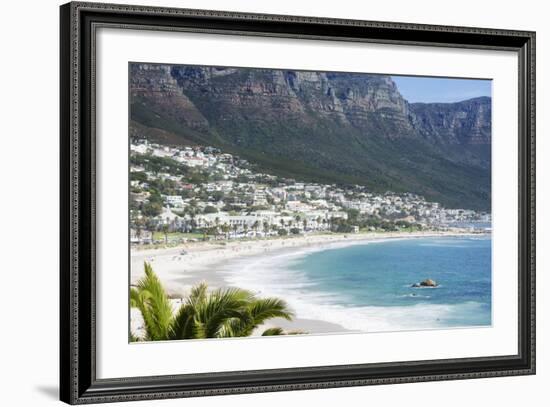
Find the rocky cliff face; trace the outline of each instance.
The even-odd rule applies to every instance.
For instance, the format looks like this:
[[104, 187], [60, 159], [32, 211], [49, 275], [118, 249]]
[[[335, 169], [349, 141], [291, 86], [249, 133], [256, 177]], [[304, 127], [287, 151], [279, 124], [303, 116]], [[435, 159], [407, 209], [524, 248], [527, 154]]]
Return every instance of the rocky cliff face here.
[[171, 116], [174, 120], [184, 122], [191, 127], [204, 130], [208, 127], [208, 122], [187, 96], [183, 93], [176, 80], [172, 77], [169, 66], [162, 65], [142, 64], [137, 65], [132, 65], [132, 75], [130, 75], [130, 90], [132, 98], [140, 98], [151, 102], [166, 114]]
[[133, 97], [142, 97], [153, 100], [175, 119], [182, 121], [194, 128], [203, 128], [208, 122], [189, 98], [197, 100], [200, 105], [201, 99], [209, 98], [204, 102], [221, 104], [227, 112], [237, 110], [253, 113], [261, 109], [265, 115], [284, 119], [295, 118], [308, 121], [315, 120], [320, 116], [359, 128], [370, 125], [372, 113], [376, 113], [394, 128], [386, 135], [392, 138], [412, 135], [414, 131], [409, 115], [409, 105], [399, 93], [395, 84], [390, 77], [378, 75], [292, 71], [180, 66], [170, 67], [163, 65], [137, 64], [132, 66], [131, 89]]
[[416, 103], [410, 105], [412, 114], [411, 119], [414, 126], [423, 137], [439, 141], [445, 143], [458, 144], [489, 145], [491, 142], [491, 99], [488, 97], [481, 97], [455, 103]]
[[490, 145], [490, 98], [480, 98], [454, 104], [409, 104], [402, 96], [389, 76], [360, 74], [259, 69], [132, 64], [130, 75], [132, 134], [154, 137], [162, 130], [161, 142], [210, 144], [243, 156], [281, 175], [298, 176], [318, 181], [366, 184], [375, 190], [416, 191], [453, 207], [467, 202], [477, 208], [487, 208], [490, 184], [487, 150], [471, 146]]

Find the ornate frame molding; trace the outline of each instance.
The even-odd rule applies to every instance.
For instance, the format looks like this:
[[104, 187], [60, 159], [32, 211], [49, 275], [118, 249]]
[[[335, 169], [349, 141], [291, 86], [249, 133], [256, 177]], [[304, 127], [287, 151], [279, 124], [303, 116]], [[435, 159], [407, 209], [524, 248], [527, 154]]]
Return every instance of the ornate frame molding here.
[[[535, 374], [535, 32], [492, 29], [275, 15], [93, 3], [73, 2], [60, 7], [61, 30], [60, 47], [61, 190], [60, 290], [61, 294], [60, 325], [61, 400], [71, 404], [76, 404], [307, 389], [520, 375]], [[518, 51], [520, 63], [519, 76], [519, 205], [520, 211], [519, 240], [519, 354], [511, 356], [361, 365], [334, 366], [186, 375], [112, 379], [96, 379], [95, 368], [95, 48], [95, 29], [101, 26], [114, 26], [128, 29], [165, 30], [314, 39], [505, 50]]]

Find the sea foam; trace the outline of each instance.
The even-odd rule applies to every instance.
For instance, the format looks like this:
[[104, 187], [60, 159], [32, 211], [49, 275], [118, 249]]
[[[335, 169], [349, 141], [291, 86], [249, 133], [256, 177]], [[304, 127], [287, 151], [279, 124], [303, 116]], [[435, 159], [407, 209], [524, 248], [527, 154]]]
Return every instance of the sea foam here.
[[343, 292], [333, 292], [319, 287], [319, 283], [311, 280], [305, 272], [294, 266], [304, 257], [316, 252], [337, 249], [355, 245], [371, 244], [385, 241], [387, 239], [373, 242], [345, 242], [302, 248], [290, 248], [264, 255], [240, 259], [226, 265], [221, 271], [225, 280], [230, 284], [250, 290], [261, 296], [274, 296], [284, 299], [295, 312], [297, 318], [319, 320], [337, 324], [347, 330], [367, 332], [378, 332], [443, 328], [449, 326], [449, 322], [468, 314], [475, 314], [483, 305], [476, 302], [469, 302], [458, 304], [429, 304], [429, 295], [406, 295], [417, 300], [412, 305], [398, 306], [375, 306], [349, 305], [353, 302]]

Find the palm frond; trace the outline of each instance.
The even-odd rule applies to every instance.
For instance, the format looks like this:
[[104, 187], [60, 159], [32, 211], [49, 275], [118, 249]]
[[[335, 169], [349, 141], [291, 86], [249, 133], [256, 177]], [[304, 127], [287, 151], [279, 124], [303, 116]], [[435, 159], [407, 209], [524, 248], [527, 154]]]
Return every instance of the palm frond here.
[[284, 301], [274, 298], [259, 299], [252, 296], [248, 298], [248, 303], [246, 307], [246, 313], [241, 317], [239, 321], [234, 322], [231, 327], [232, 336], [249, 336], [253, 334], [254, 330], [268, 319], [279, 317], [289, 320], [293, 317], [293, 314]]
[[170, 301], [160, 281], [149, 264], [146, 261], [144, 264], [145, 276], [137, 282], [137, 288], [132, 288], [131, 293], [131, 302], [135, 303], [142, 314], [146, 330], [148, 340], [163, 340], [168, 339], [171, 322], [173, 315]]
[[141, 299], [140, 296], [139, 291], [135, 288], [131, 288], [130, 291], [130, 307], [133, 308], [140, 308]]
[[297, 330], [291, 330], [293, 331], [288, 331], [287, 330], [286, 335], [299, 335], [308, 334], [308, 332], [307, 331]]
[[245, 312], [237, 317], [235, 317], [226, 319], [222, 325], [218, 333], [218, 337], [222, 338], [235, 337], [242, 337], [243, 327], [247, 327], [249, 319], [249, 315]]
[[169, 332], [169, 339], [192, 339], [195, 331], [195, 322], [194, 318], [195, 314], [195, 308], [189, 304], [182, 304], [172, 320]]
[[285, 335], [285, 333], [283, 329], [279, 327], [271, 327], [273, 328], [269, 328], [264, 331], [263, 330], [262, 336], [272, 336]]
[[[203, 282], [192, 287], [190, 294], [174, 315], [170, 300], [160, 281], [149, 264], [145, 261], [144, 265], [145, 275], [130, 291], [130, 306], [139, 309], [143, 317], [145, 332], [145, 338], [139, 338], [130, 333], [130, 340], [152, 340], [213, 338], [250, 336], [257, 328], [267, 320], [273, 318], [283, 318], [291, 321], [294, 315], [285, 301], [275, 298], [256, 298], [252, 292], [237, 288], [230, 288], [218, 289], [209, 292], [207, 284]], [[266, 330], [261, 334], [265, 336], [286, 334], [282, 328], [274, 327]], [[304, 333], [296, 330], [295, 334]]]
[[280, 317], [291, 321], [294, 315], [285, 301], [277, 298], [262, 298], [260, 299], [255, 299], [249, 306], [249, 311], [254, 325], [259, 325], [268, 319]]
[[130, 289], [130, 303], [131, 307], [136, 308], [140, 311], [144, 322], [145, 328], [145, 340], [152, 340], [153, 335], [149, 334], [149, 327], [154, 325], [153, 319], [150, 308], [147, 303], [147, 299], [151, 296], [149, 292], [134, 288]]
[[188, 298], [188, 304], [192, 305], [193, 306], [202, 302], [206, 299], [208, 287], [206, 283], [204, 281], [192, 287], [191, 292]]
[[247, 304], [252, 295], [249, 291], [236, 288], [228, 288], [226, 289], [218, 289], [210, 293], [202, 303], [198, 304], [195, 317], [196, 327], [195, 333], [199, 337], [208, 338], [219, 337], [223, 334], [227, 334], [227, 321], [233, 318], [240, 319], [245, 317]]

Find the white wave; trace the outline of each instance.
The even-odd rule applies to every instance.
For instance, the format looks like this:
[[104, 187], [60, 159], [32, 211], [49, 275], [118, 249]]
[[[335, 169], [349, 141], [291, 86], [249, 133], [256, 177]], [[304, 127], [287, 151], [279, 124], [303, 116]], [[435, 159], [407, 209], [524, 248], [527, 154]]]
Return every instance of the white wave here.
[[426, 247], [435, 247], [454, 248], [467, 248], [470, 247], [466, 245], [462, 245], [454, 243], [440, 243], [442, 244], [434, 243], [422, 243], [417, 246]]
[[314, 289], [318, 285], [313, 281], [309, 280], [305, 273], [290, 266], [308, 254], [319, 251], [349, 246], [350, 244], [333, 244], [328, 247], [316, 247], [276, 253], [243, 259], [227, 264], [223, 271], [225, 280], [230, 284], [250, 290], [262, 296], [274, 296], [284, 299], [295, 312], [297, 318], [319, 320], [334, 323], [348, 330], [370, 332], [429, 329], [448, 327], [448, 321], [468, 314], [475, 315], [477, 308], [482, 305], [477, 303], [451, 305], [447, 304], [432, 304], [424, 301], [430, 297], [417, 295], [423, 302], [406, 306], [345, 306], [341, 304], [351, 303], [344, 293], [334, 293]]
[[[374, 332], [431, 329], [449, 327], [449, 321], [462, 320], [464, 315], [475, 315], [481, 305], [477, 303], [459, 304], [455, 305], [447, 304], [431, 304], [423, 303], [407, 306], [372, 306], [352, 307], [330, 304], [311, 303], [306, 300], [293, 299], [288, 302], [294, 307], [299, 318], [322, 320], [340, 325], [346, 329], [357, 331]], [[451, 325], [458, 325], [454, 321]]]
[[408, 294], [398, 295], [398, 297], [405, 298], [416, 298], [420, 299], [424, 298], [428, 299], [432, 297], [428, 295], [423, 295], [414, 293], [410, 293]]

